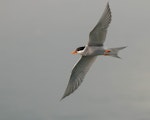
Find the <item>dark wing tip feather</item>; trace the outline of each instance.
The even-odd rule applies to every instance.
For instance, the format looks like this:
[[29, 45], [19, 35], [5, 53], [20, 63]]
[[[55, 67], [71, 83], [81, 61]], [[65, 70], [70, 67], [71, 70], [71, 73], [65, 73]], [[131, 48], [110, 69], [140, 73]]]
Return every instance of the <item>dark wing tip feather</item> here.
[[109, 6], [109, 2], [108, 2], [106, 7], [104, 11], [105, 11], [102, 16], [102, 18], [104, 18], [102, 21], [103, 25], [102, 26], [106, 29], [107, 29], [112, 19], [111, 11]]
[[82, 83], [85, 76], [93, 63], [95, 61], [96, 57], [94, 56], [89, 56], [85, 57], [87, 56], [82, 56], [81, 58], [77, 63], [73, 69], [71, 73], [70, 79], [64, 94], [62, 98], [61, 99], [61, 100], [68, 96], [76, 90], [81, 84]]
[[80, 80], [78, 82], [77, 80], [73, 82], [69, 81], [68, 85], [62, 98], [61, 99], [61, 100], [73, 93], [80, 85], [82, 83], [83, 79], [84, 78], [80, 78]]
[[111, 22], [112, 18], [111, 11], [109, 6], [109, 2], [107, 2], [107, 4], [102, 15], [100, 19], [96, 25], [90, 33], [89, 36], [89, 40], [88, 45], [103, 45], [104, 42], [106, 37], [107, 31], [108, 28]]

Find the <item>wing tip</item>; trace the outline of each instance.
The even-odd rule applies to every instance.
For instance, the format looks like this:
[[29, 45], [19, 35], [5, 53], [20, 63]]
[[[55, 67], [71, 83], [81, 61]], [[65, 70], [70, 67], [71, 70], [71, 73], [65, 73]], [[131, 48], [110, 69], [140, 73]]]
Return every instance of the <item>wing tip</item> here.
[[109, 6], [109, 0], [107, 2], [107, 6]]
[[61, 101], [67, 96], [63, 96], [60, 100]]
[[108, 9], [111, 13], [109, 2], [107, 2], [106, 9]]
[[68, 85], [67, 87], [64, 94], [60, 100], [60, 101], [67, 97], [68, 96], [76, 90], [70, 91], [70, 89]]
[[65, 92], [61, 99], [59, 100], [61, 101], [68, 96], [74, 92], [75, 90], [73, 92], [69, 92], [65, 91]]
[[62, 100], [69, 95], [65, 90], [65, 93], [64, 94], [60, 100], [61, 101]]
[[109, 6], [109, 0], [107, 3], [107, 6]]
[[61, 101], [69, 95], [70, 94], [66, 94], [66, 91], [60, 100]]

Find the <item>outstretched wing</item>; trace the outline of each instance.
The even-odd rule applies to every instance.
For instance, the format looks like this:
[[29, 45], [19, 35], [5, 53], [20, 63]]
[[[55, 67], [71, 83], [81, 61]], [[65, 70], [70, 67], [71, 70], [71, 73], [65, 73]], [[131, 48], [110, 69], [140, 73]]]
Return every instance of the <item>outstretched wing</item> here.
[[95, 61], [96, 57], [97, 56], [82, 56], [81, 58], [75, 66], [72, 71], [68, 85], [62, 98], [62, 99], [74, 92], [79, 86], [82, 82], [86, 74], [90, 68], [93, 62]]
[[100, 20], [99, 21], [92, 31], [90, 32], [89, 36], [89, 40], [88, 45], [91, 46], [102, 46], [105, 40], [107, 32], [107, 29], [111, 21], [111, 11], [109, 5], [109, 3], [107, 3], [107, 5]]

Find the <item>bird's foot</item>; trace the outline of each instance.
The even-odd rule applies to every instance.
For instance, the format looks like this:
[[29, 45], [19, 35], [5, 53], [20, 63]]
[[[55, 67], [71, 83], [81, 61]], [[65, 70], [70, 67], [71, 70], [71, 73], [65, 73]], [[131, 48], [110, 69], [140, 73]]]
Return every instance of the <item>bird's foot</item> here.
[[104, 56], [110, 55], [108, 54], [112, 51], [108, 50], [105, 50], [104, 52]]

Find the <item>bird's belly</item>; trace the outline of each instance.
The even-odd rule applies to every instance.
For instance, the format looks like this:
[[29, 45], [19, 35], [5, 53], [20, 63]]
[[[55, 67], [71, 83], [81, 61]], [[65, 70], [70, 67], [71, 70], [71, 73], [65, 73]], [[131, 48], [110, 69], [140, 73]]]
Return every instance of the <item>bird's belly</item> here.
[[85, 51], [85, 56], [92, 56], [103, 55], [104, 53], [104, 48], [102, 47], [87, 47], [87, 49]]

